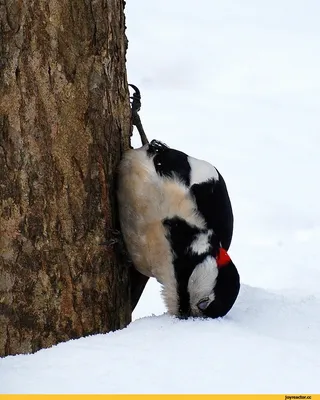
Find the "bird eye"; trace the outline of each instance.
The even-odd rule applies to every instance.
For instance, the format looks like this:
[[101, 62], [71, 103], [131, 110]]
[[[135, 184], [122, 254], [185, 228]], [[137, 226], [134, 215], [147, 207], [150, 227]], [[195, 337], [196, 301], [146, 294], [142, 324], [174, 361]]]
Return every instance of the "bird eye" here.
[[204, 310], [208, 307], [210, 301], [208, 297], [206, 298], [205, 298], [201, 300], [200, 301], [197, 305], [198, 308], [203, 311]]

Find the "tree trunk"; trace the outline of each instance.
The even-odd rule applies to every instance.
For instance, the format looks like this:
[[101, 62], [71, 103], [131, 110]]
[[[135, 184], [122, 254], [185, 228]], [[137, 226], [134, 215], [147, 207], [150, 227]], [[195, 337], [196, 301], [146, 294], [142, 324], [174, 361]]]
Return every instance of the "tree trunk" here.
[[112, 243], [113, 231], [118, 227], [115, 209], [115, 173], [122, 151], [129, 147], [130, 112], [125, 65], [126, 42], [123, 0], [5, 0], [0, 3], [0, 280], [0, 355], [32, 352], [68, 339], [122, 328], [131, 321], [129, 270], [125, 260], [118, 255]]

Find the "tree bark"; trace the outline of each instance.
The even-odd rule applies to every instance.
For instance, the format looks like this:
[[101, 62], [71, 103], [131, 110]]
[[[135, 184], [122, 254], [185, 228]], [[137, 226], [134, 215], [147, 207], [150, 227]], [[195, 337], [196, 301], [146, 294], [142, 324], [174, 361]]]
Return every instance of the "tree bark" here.
[[125, 65], [126, 42], [123, 0], [2, 0], [0, 4], [0, 273], [0, 355], [27, 353], [73, 338], [123, 328], [131, 320], [129, 269], [124, 258], [120, 257], [112, 244], [113, 232], [118, 227], [115, 198], [115, 175], [121, 152], [129, 147], [130, 123], [130, 112]]

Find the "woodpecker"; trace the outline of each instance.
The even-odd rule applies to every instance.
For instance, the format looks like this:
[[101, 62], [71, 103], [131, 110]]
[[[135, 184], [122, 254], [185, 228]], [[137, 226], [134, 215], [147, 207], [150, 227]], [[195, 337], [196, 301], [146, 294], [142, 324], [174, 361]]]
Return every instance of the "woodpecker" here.
[[125, 152], [119, 166], [117, 193], [121, 229], [127, 249], [136, 269], [145, 276], [156, 278], [162, 286], [162, 293], [168, 312], [181, 318], [196, 317], [206, 317], [215, 318], [225, 316], [232, 307], [239, 293], [240, 281], [238, 272], [227, 252], [231, 243], [233, 231], [233, 211], [225, 182], [219, 171], [208, 162], [194, 158], [157, 140], [153, 140], [149, 143], [144, 132], [139, 117], [139, 125], [143, 132], [142, 147]]

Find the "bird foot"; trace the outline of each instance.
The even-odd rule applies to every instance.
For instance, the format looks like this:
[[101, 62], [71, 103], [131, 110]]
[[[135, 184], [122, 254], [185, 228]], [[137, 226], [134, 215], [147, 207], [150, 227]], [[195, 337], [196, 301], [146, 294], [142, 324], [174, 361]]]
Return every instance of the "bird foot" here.
[[131, 84], [129, 84], [134, 90], [134, 94], [130, 97], [131, 101], [132, 123], [133, 126], [136, 126], [140, 135], [142, 145], [145, 145], [149, 143], [149, 142], [143, 128], [140, 117], [138, 113], [140, 111], [141, 107], [141, 95], [139, 90], [135, 85]]

